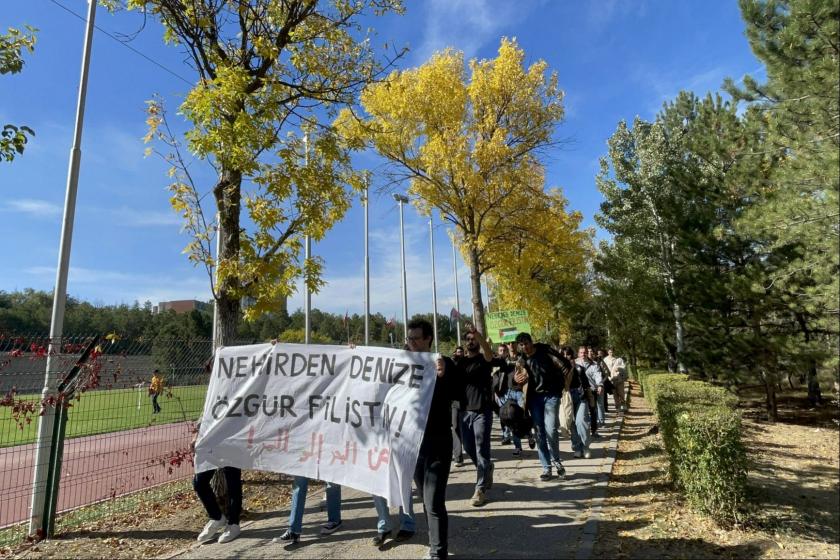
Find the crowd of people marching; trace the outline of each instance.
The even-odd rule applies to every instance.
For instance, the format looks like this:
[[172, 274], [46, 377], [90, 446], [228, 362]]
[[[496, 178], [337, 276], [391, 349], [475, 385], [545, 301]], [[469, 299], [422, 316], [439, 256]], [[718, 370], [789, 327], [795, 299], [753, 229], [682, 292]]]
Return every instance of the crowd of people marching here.
[[[448, 516], [446, 506], [446, 489], [451, 467], [464, 467], [464, 454], [468, 457], [476, 469], [475, 489], [471, 499], [472, 506], [479, 507], [485, 504], [493, 483], [494, 465], [491, 459], [491, 431], [496, 413], [502, 426], [502, 445], [513, 445], [512, 456], [522, 456], [523, 440], [536, 449], [541, 467], [540, 480], [564, 479], [565, 471], [559, 449], [561, 425], [569, 432], [574, 457], [591, 457], [590, 443], [599, 438], [598, 429], [604, 425], [609, 395], [613, 396], [616, 411], [627, 410], [624, 402], [625, 362], [610, 349], [605, 352], [588, 347], [557, 349], [547, 344], [535, 343], [529, 333], [519, 333], [513, 343], [499, 345], [494, 353], [489, 342], [474, 328], [468, 326], [463, 347], [458, 347], [452, 357], [439, 357], [436, 366], [437, 379], [415, 469], [414, 480], [422, 502], [428, 528], [429, 558], [446, 558], [448, 554]], [[241, 471], [227, 466], [222, 471], [227, 484], [227, 517], [222, 513], [210, 485], [212, 471], [196, 474], [193, 486], [210, 519], [197, 538], [199, 542], [228, 542], [238, 537], [242, 495]], [[379, 548], [389, 540], [406, 541], [414, 537], [416, 526], [412, 501], [398, 511], [399, 526], [395, 532], [385, 498], [374, 496], [373, 501], [377, 516], [376, 533], [371, 543]], [[288, 528], [273, 541], [288, 544], [298, 543], [301, 535], [308, 480], [304, 477], [294, 477]], [[406, 349], [415, 352], [432, 351], [433, 327], [426, 319], [409, 322]], [[327, 521], [321, 528], [321, 534], [331, 534], [341, 527], [341, 486], [326, 483]]]

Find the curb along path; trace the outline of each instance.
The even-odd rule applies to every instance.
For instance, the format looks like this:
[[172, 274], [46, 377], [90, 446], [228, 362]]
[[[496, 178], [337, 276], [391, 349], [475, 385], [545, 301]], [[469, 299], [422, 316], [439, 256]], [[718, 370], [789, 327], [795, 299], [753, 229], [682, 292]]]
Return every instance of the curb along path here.
[[[477, 508], [470, 505], [475, 479], [475, 469], [468, 460], [464, 467], [453, 467], [447, 489], [447, 507], [449, 515], [449, 553], [452, 558], [572, 558], [588, 560], [591, 556], [598, 529], [598, 521], [615, 458], [617, 443], [623, 417], [612, 412], [607, 416], [607, 425], [600, 430], [601, 439], [591, 444], [592, 459], [573, 458], [568, 438], [561, 439], [561, 455], [567, 472], [565, 480], [539, 481], [540, 468], [536, 450], [525, 449], [521, 458], [512, 457], [513, 446], [500, 446], [498, 421], [493, 432], [492, 457], [495, 464], [494, 483], [485, 506]], [[229, 544], [192, 545], [187, 549], [167, 557], [181, 559], [222, 558], [423, 558], [428, 552], [428, 541], [422, 503], [414, 493], [418, 532], [411, 540], [399, 543], [389, 540], [381, 550], [369, 543], [376, 532], [376, 516], [371, 496], [345, 487], [342, 491], [342, 527], [332, 535], [320, 536], [320, 525], [326, 522], [326, 512], [319, 509], [323, 492], [311, 492], [306, 503], [303, 533], [299, 545], [272, 544], [271, 539], [280, 535], [287, 525], [288, 508], [243, 524], [241, 536]], [[398, 525], [394, 509], [392, 511], [393, 525]]]

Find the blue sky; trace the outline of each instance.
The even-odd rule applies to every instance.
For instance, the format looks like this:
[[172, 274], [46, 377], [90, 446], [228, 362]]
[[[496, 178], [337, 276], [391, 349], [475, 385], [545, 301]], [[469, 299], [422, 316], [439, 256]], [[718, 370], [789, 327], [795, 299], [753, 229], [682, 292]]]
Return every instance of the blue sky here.
[[[434, 52], [449, 46], [464, 51], [468, 58], [494, 58], [501, 36], [516, 37], [531, 61], [545, 58], [565, 93], [566, 117], [555, 136], [566, 141], [546, 157], [547, 187], [561, 187], [569, 200], [569, 209], [582, 211], [585, 226], [593, 226], [601, 199], [594, 182], [599, 158], [606, 153], [606, 141], [621, 119], [650, 118], [683, 88], [702, 94], [719, 89], [724, 77], [765, 76], [743, 34], [744, 27], [735, 0], [597, 0], [576, 2], [555, 0], [406, 0], [406, 15], [372, 19], [379, 41], [410, 47], [401, 67], [421, 65]], [[99, 304], [210, 298], [205, 270], [193, 268], [181, 251], [188, 241], [169, 206], [164, 163], [154, 157], [143, 158], [144, 102], [159, 92], [173, 111], [189, 85], [99, 32], [95, 33], [82, 148], [82, 159], [68, 293]], [[0, 28], [28, 24], [39, 28], [37, 48], [20, 75], [0, 77], [0, 123], [27, 124], [37, 131], [25, 154], [11, 164], [0, 164], [0, 233], [6, 255], [0, 268], [0, 290], [53, 289], [80, 68], [84, 23], [54, 3], [84, 15], [86, 0], [4, 0], [0, 3]], [[327, 286], [312, 298], [314, 307], [337, 313], [363, 313], [363, 210], [357, 200], [347, 215], [312, 251], [324, 258]], [[398, 212], [391, 196], [374, 194], [371, 207], [371, 309], [401, 317]], [[432, 310], [428, 221], [405, 207], [409, 314]], [[160, 28], [150, 21], [130, 45], [184, 78], [194, 79], [180, 51], [162, 45]], [[452, 252], [444, 225], [436, 223], [435, 234], [438, 310], [446, 313], [455, 303]], [[100, 9], [96, 24], [111, 33], [130, 33], [140, 28], [143, 18], [134, 12], [111, 15]], [[468, 310], [470, 296], [467, 270], [458, 258], [461, 310]], [[303, 306], [301, 292], [288, 301], [291, 310]]]

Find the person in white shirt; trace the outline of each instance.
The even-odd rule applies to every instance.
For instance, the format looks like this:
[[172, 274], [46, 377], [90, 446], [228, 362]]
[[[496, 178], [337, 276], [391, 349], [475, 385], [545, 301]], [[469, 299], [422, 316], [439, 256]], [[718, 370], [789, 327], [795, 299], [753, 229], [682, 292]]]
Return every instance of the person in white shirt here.
[[613, 394], [616, 410], [624, 411], [628, 410], [624, 399], [624, 385], [626, 378], [626, 365], [623, 359], [614, 355], [614, 349], [608, 348], [608, 354], [603, 360], [608, 370], [608, 374], [613, 385]]

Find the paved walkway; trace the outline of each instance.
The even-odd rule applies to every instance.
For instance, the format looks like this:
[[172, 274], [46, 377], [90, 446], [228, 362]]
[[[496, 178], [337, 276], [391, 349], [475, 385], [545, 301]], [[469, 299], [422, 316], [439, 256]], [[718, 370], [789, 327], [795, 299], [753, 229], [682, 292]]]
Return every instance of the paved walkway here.
[[[471, 507], [469, 500], [474, 490], [475, 470], [469, 460], [464, 467], [453, 468], [447, 489], [447, 506], [449, 514], [449, 551], [453, 558], [565, 558], [590, 559], [597, 530], [597, 522], [614, 460], [621, 418], [611, 413], [601, 431], [602, 439], [592, 444], [592, 459], [573, 459], [568, 438], [560, 443], [567, 473], [566, 480], [539, 481], [541, 470], [535, 451], [525, 450], [521, 458], [512, 457], [512, 446], [500, 446], [498, 423], [494, 429], [492, 455], [496, 466], [493, 487], [487, 494], [489, 502], [481, 508]], [[418, 532], [413, 539], [402, 543], [388, 541], [381, 551], [369, 543], [376, 530], [376, 516], [370, 495], [344, 487], [342, 506], [343, 525], [340, 530], [329, 536], [320, 536], [319, 528], [326, 520], [326, 512], [320, 509], [321, 491], [308, 497], [302, 539], [298, 545], [275, 544], [270, 541], [287, 527], [288, 510], [282, 510], [243, 524], [241, 538], [226, 544], [195, 545], [171, 557], [180, 559], [219, 558], [423, 558], [428, 552], [426, 526], [421, 503], [415, 496]], [[397, 525], [396, 515], [392, 509], [393, 524]]]

